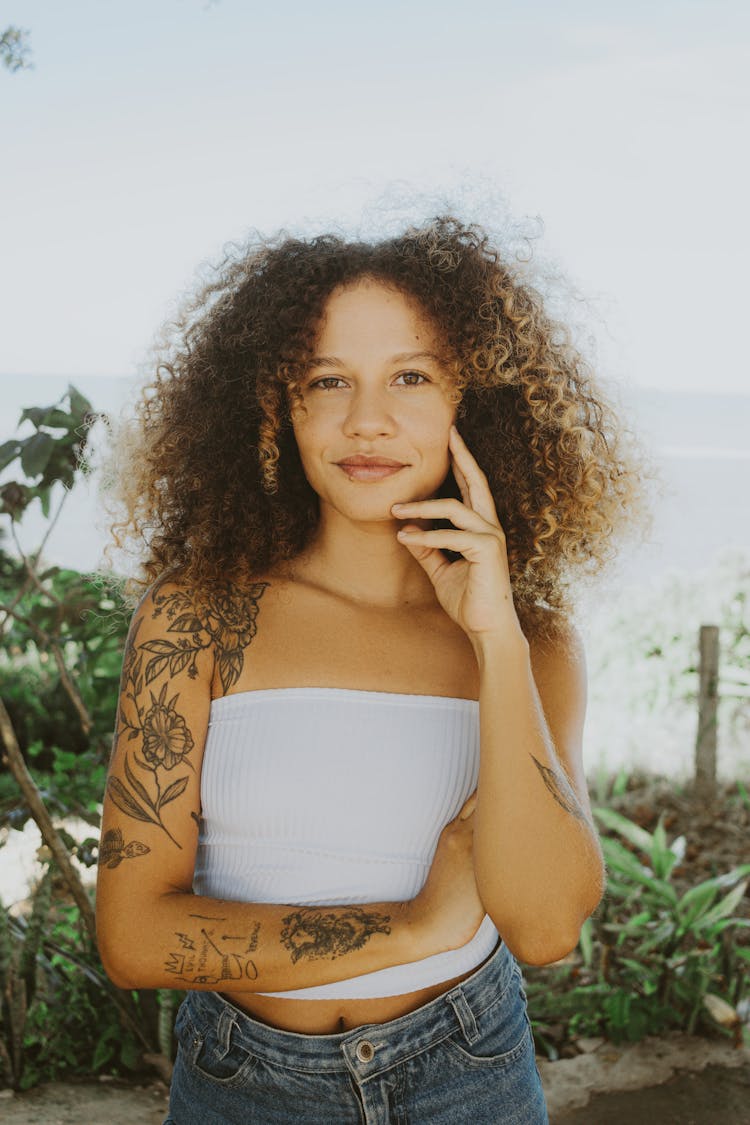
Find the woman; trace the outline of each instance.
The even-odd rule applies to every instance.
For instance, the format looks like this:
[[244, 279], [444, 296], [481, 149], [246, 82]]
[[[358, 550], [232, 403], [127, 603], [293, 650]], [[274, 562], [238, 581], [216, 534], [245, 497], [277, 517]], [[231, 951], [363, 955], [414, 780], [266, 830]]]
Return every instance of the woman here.
[[235, 256], [187, 309], [117, 453], [127, 517], [113, 528], [146, 544], [122, 675], [117, 729], [105, 799], [97, 905], [101, 957], [113, 981], [125, 988], [185, 987], [168, 1122], [197, 1122], [546, 1122], [519, 961], [545, 965], [570, 953], [603, 892], [604, 870], [580, 756], [586, 692], [583, 646], [570, 618], [566, 579], [575, 564], [603, 562], [605, 543], [638, 499], [637, 467], [582, 361], [537, 295], [497, 254], [480, 228], [441, 217], [376, 244], [278, 238]]

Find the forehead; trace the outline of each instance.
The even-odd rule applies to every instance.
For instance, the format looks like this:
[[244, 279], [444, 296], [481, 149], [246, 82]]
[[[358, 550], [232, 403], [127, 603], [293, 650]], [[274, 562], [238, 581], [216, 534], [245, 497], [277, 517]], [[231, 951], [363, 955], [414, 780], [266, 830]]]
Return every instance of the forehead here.
[[442, 343], [437, 327], [416, 298], [395, 288], [373, 280], [363, 280], [332, 291], [325, 304], [317, 333], [317, 346], [326, 350], [337, 341], [340, 347], [385, 344], [392, 348], [401, 341], [405, 351], [420, 345], [426, 349], [433, 346], [437, 349]]

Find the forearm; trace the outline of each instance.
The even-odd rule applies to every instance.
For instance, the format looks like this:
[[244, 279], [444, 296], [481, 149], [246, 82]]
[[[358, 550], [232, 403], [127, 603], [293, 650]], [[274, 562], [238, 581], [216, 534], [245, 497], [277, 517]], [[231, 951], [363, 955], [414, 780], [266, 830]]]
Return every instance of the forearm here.
[[482, 901], [502, 936], [521, 959], [545, 961], [563, 955], [576, 943], [581, 924], [600, 900], [603, 883], [603, 860], [597, 834], [584, 805], [562, 767], [547, 726], [531, 668], [528, 643], [514, 636], [511, 641], [488, 643], [476, 652], [480, 671], [480, 726], [481, 752], [474, 843], [474, 859], [477, 884]]
[[129, 912], [119, 907], [113, 922], [111, 910], [106, 924], [100, 921], [100, 950], [106, 970], [115, 983], [126, 988], [149, 988], [230, 989], [235, 992], [278, 991], [328, 983], [425, 956], [422, 939], [415, 938], [415, 920], [408, 902], [390, 902], [353, 906], [307, 907], [270, 904], [246, 904], [176, 892], [159, 895]]

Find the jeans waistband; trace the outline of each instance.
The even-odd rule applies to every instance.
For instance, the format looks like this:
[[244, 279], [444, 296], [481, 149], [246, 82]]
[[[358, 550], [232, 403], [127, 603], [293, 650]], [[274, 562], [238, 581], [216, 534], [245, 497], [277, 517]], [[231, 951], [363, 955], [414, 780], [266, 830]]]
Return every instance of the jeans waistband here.
[[477, 1034], [476, 1019], [490, 1006], [501, 1001], [513, 979], [522, 980], [519, 966], [505, 944], [501, 941], [491, 957], [471, 975], [445, 993], [408, 1014], [387, 1022], [362, 1025], [348, 1032], [326, 1035], [301, 1034], [273, 1028], [256, 1020], [214, 992], [189, 991], [186, 1002], [188, 1018], [199, 1026], [206, 1021], [215, 1027], [218, 1038], [229, 1050], [230, 1040], [257, 1057], [277, 1066], [312, 1072], [336, 1072], [356, 1067], [359, 1072], [366, 1071], [371, 1076], [411, 1056], [460, 1029], [470, 1043]]

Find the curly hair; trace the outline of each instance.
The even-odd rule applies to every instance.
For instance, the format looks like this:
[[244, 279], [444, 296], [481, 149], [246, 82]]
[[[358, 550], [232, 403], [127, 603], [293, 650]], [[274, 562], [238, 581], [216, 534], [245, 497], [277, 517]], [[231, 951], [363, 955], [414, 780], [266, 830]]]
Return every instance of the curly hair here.
[[[614, 555], [613, 538], [650, 522], [650, 511], [643, 485], [647, 456], [603, 391], [567, 327], [551, 318], [539, 291], [525, 279], [519, 261], [505, 261], [482, 227], [442, 214], [380, 241], [350, 241], [331, 233], [304, 240], [281, 233], [232, 248], [166, 329], [157, 354], [156, 372], [111, 448], [108, 467], [111, 491], [124, 510], [110, 527], [117, 548], [135, 541], [141, 569], [126, 582], [126, 595], [135, 598], [164, 571], [176, 571], [197, 590], [210, 590], [228, 582], [243, 584], [304, 549], [318, 523], [318, 498], [304, 476], [291, 424], [289, 407], [300, 400], [299, 383], [312, 356], [326, 302], [333, 290], [368, 278], [396, 289], [426, 315], [444, 342], [460, 430], [489, 481], [506, 539], [515, 606], [525, 628], [538, 631], [549, 609], [569, 612], [571, 578], [600, 571]], [[460, 497], [451, 473], [439, 494]]]

